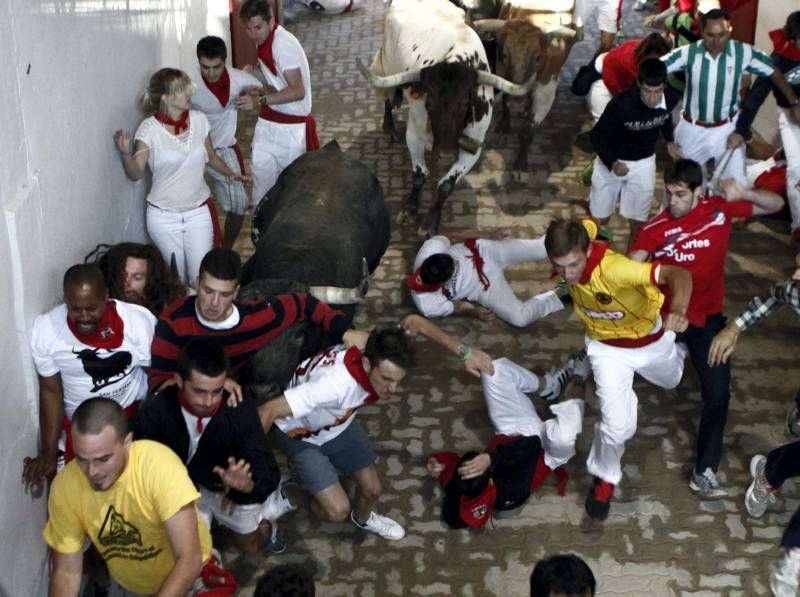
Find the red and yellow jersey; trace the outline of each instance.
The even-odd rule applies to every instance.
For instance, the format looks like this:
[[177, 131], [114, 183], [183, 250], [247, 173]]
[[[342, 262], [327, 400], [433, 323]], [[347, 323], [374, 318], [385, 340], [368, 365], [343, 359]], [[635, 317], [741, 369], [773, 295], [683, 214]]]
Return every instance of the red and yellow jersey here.
[[656, 284], [656, 272], [660, 264], [635, 262], [609, 249], [609, 243], [592, 241], [590, 254], [582, 277], [578, 284], [569, 287], [575, 312], [583, 320], [587, 334], [592, 340], [622, 340], [643, 338], [652, 332], [657, 323], [664, 296]]

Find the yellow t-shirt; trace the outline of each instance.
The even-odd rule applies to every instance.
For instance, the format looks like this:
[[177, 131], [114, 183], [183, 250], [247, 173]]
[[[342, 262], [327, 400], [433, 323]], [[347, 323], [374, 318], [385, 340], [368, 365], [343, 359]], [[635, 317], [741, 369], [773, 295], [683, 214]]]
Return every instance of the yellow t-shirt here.
[[660, 309], [664, 301], [664, 296], [655, 283], [656, 263], [642, 263], [634, 261], [609, 249], [606, 243], [592, 242], [590, 255], [581, 282], [569, 287], [575, 312], [583, 320], [587, 335], [592, 339], [601, 340], [642, 338], [651, 333], [657, 323]]
[[[187, 504], [197, 501], [200, 497], [182, 462], [169, 448], [152, 440], [133, 441], [125, 470], [107, 491], [94, 491], [75, 460], [69, 464], [54, 478], [48, 503], [49, 519], [43, 533], [45, 541], [55, 550], [62, 553], [76, 553], [82, 549], [85, 537], [89, 537], [107, 564], [114, 579], [125, 588], [136, 593], [149, 594], [156, 593], [175, 564], [164, 523]], [[197, 516], [203, 562], [211, 555], [211, 537], [201, 517]]]

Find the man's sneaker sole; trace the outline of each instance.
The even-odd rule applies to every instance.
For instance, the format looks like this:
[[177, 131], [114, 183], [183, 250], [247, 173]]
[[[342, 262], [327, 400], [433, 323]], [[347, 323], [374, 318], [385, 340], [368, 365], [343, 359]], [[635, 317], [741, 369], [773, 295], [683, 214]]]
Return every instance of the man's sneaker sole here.
[[697, 495], [703, 499], [710, 500], [718, 500], [723, 499], [729, 496], [728, 492], [724, 489], [715, 489], [709, 490], [702, 487], [695, 482], [694, 478], [692, 478], [689, 483], [689, 488]]

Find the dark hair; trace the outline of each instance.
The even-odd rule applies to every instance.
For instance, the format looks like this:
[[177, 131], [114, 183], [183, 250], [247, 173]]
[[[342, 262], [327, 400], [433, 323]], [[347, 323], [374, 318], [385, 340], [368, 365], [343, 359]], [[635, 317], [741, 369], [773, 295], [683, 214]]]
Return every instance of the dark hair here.
[[559, 554], [537, 562], [530, 578], [531, 597], [549, 597], [553, 592], [565, 595], [565, 597], [582, 596], [586, 594], [595, 595], [596, 580], [589, 566], [579, 556], [572, 554]]
[[677, 184], [684, 183], [689, 189], [693, 191], [702, 184], [703, 178], [702, 167], [696, 161], [688, 159], [680, 159], [675, 161], [669, 169], [664, 172], [664, 184]]
[[561, 257], [566, 255], [575, 249], [579, 249], [584, 252], [588, 251], [590, 240], [588, 233], [579, 220], [557, 218], [550, 223], [545, 234], [545, 247], [549, 258]]
[[315, 597], [315, 592], [314, 578], [309, 571], [297, 564], [283, 564], [272, 568], [263, 574], [257, 582], [253, 597]]
[[376, 328], [370, 332], [364, 352], [372, 367], [378, 366], [382, 360], [388, 360], [402, 369], [407, 370], [414, 365], [413, 340], [402, 328], [394, 327], [390, 328]]
[[431, 255], [424, 260], [420, 268], [420, 276], [423, 282], [427, 284], [437, 284], [445, 282], [452, 277], [454, 271], [455, 265], [453, 258], [449, 254], [441, 253]]
[[227, 57], [227, 49], [224, 40], [215, 36], [206, 36], [199, 40], [196, 49], [197, 58], [203, 57], [212, 59], [215, 58], [219, 58], [225, 61]]
[[730, 18], [728, 13], [724, 10], [715, 8], [710, 10], [705, 13], [701, 13], [699, 17], [699, 26], [701, 31], [703, 31], [709, 21], [722, 19], [730, 23]]
[[240, 255], [231, 249], [221, 248], [216, 248], [209, 251], [204, 257], [201, 262], [199, 272], [199, 278], [205, 273], [217, 279], [227, 281], [235, 280], [240, 282], [242, 268]]
[[634, 51], [636, 62], [640, 63], [644, 60], [650, 58], [658, 58], [668, 53], [672, 48], [670, 42], [659, 33], [652, 32], [639, 42]]
[[667, 71], [666, 64], [662, 61], [656, 58], [648, 58], [639, 65], [637, 80], [640, 85], [643, 84], [651, 87], [655, 87], [664, 84], [667, 79]]
[[105, 280], [99, 267], [95, 264], [84, 264], [72, 265], [65, 273], [63, 279], [63, 287], [65, 294], [67, 287], [76, 287], [82, 285], [87, 284], [97, 289], [105, 291], [106, 287]]
[[800, 11], [796, 11], [789, 14], [787, 18], [786, 23], [783, 29], [784, 36], [786, 39], [797, 40], [800, 36]]
[[82, 402], [75, 411], [72, 418], [72, 428], [79, 434], [98, 435], [109, 425], [115, 429], [117, 437], [121, 442], [129, 432], [128, 420], [122, 407], [115, 400], [98, 397], [93, 397]]
[[210, 338], [194, 338], [183, 347], [177, 361], [177, 371], [183, 380], [189, 380], [192, 370], [209, 377], [216, 377], [228, 371], [229, 361], [221, 344]]
[[128, 257], [146, 260], [148, 265], [147, 280], [144, 291], [144, 306], [157, 316], [173, 300], [185, 296], [186, 292], [176, 273], [169, 270], [157, 248], [149, 244], [125, 242], [112, 246], [100, 245], [85, 258], [88, 263], [95, 259], [102, 273], [111, 298], [126, 300], [124, 292], [124, 271]]
[[272, 16], [272, 8], [266, 0], [245, 0], [239, 10], [239, 18], [246, 23], [250, 18], [257, 16], [261, 16], [264, 20], [268, 22]]

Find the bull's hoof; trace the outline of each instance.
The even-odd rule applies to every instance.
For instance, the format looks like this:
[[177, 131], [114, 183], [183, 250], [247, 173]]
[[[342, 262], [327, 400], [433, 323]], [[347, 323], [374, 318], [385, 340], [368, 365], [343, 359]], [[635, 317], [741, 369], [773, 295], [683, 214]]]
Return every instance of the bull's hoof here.
[[511, 180], [515, 182], [515, 183], [528, 184], [532, 181], [532, 176], [530, 172], [526, 169], [517, 169], [516, 167], [510, 172]]
[[441, 217], [441, 211], [430, 211], [427, 215], [422, 218], [419, 224], [418, 230], [418, 234], [426, 238], [430, 238], [438, 233]]
[[397, 213], [395, 217], [395, 223], [399, 225], [404, 225], [410, 223], [416, 219], [416, 210], [412, 210], [406, 207], [402, 207]]

